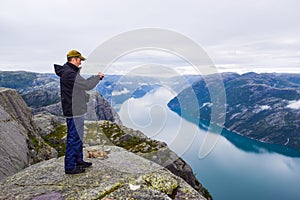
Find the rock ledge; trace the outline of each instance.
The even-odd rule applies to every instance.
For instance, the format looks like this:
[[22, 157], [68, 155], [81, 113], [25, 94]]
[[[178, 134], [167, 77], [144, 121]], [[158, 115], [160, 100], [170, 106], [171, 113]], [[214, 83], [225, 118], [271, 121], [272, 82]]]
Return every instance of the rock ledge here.
[[29, 167], [22, 171], [2, 181], [0, 187], [1, 192], [0, 199], [33, 199], [37, 200], [48, 199], [100, 199], [104, 198], [115, 199], [199, 199], [206, 199], [182, 179], [174, 175], [159, 165], [153, 162], [129, 152], [122, 148], [114, 146], [95, 146], [84, 149], [85, 157], [87, 156], [87, 150], [96, 149], [109, 148], [110, 152], [105, 160], [84, 158], [93, 162], [93, 166], [87, 169], [86, 173], [75, 175], [66, 175], [64, 172], [64, 157], [56, 158], [38, 163]]

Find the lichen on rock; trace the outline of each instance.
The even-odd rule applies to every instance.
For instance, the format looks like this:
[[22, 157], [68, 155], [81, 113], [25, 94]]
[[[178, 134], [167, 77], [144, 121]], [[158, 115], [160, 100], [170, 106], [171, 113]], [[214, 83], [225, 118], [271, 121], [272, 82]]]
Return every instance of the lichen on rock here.
[[168, 195], [172, 195], [174, 192], [178, 187], [178, 182], [174, 177], [170, 178], [170, 176], [166, 176], [165, 174], [159, 174], [151, 173], [143, 176], [143, 178], [149, 185], [155, 189], [159, 190]]

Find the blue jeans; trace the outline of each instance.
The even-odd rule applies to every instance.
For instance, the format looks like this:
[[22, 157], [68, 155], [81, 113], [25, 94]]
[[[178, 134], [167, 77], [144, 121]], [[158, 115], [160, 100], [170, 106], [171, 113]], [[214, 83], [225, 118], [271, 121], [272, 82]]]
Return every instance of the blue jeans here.
[[65, 170], [71, 170], [75, 168], [77, 163], [79, 163], [83, 162], [83, 153], [82, 151], [83, 147], [82, 143], [84, 132], [84, 116], [80, 116], [80, 117], [67, 118], [66, 121], [68, 130], [67, 135], [66, 147], [65, 164]]

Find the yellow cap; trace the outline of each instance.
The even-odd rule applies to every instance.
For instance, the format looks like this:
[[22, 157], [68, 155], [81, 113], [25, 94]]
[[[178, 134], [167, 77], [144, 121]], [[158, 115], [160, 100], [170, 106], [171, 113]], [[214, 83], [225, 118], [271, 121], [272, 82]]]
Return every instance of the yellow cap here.
[[68, 52], [67, 57], [68, 58], [74, 57], [78, 57], [83, 61], [87, 59], [81, 55], [81, 53], [76, 50], [72, 50]]

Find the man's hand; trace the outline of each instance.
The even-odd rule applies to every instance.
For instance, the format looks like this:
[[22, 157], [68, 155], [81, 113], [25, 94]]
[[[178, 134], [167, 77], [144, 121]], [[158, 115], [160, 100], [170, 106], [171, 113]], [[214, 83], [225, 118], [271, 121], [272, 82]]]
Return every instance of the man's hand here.
[[98, 74], [96, 75], [100, 76], [100, 79], [103, 79], [104, 78], [104, 74], [102, 72], [98, 72]]

